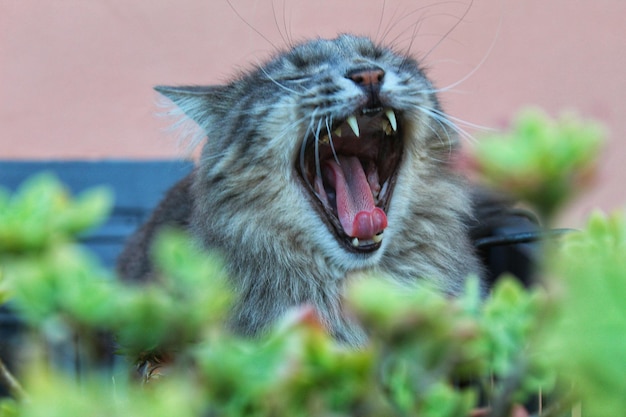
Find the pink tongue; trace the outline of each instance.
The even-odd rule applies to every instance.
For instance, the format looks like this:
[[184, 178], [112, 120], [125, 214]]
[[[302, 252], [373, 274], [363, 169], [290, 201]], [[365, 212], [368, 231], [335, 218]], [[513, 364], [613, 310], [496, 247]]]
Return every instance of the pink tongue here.
[[348, 236], [363, 239], [371, 239], [375, 235], [383, 231], [387, 226], [387, 218], [383, 210], [375, 206], [372, 192], [361, 163], [357, 157], [338, 156], [339, 164], [331, 159], [325, 166], [324, 174], [335, 190], [338, 217], [345, 232]]

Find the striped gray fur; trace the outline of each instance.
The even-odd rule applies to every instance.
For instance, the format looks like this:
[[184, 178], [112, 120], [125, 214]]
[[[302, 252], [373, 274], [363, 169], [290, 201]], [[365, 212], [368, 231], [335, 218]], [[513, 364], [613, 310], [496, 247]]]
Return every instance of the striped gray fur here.
[[[258, 335], [290, 308], [307, 303], [315, 307], [327, 330], [338, 339], [356, 347], [366, 340], [365, 332], [344, 314], [341, 297], [350, 278], [372, 273], [399, 282], [399, 288], [426, 282], [450, 296], [461, 293], [467, 275], [482, 272], [469, 240], [466, 221], [471, 215], [467, 184], [449, 165], [458, 148], [457, 133], [440, 108], [435, 89], [415, 60], [363, 37], [344, 35], [332, 40], [316, 39], [296, 46], [224, 85], [205, 87], [157, 87], [185, 117], [195, 122], [207, 138], [196, 170], [166, 197], [152, 217], [131, 240], [120, 258], [118, 272], [127, 279], [150, 280], [151, 269], [146, 254], [155, 232], [166, 223], [185, 227], [207, 248], [219, 251], [225, 259], [237, 298], [230, 322], [234, 330], [245, 335]], [[401, 126], [402, 155], [386, 209], [388, 225], [377, 249], [363, 252], [350, 247], [336, 234], [299, 169], [308, 142], [314, 146], [339, 123], [364, 107], [369, 94], [346, 75], [355, 69], [374, 68], [384, 72], [377, 95], [383, 107], [393, 109]]]

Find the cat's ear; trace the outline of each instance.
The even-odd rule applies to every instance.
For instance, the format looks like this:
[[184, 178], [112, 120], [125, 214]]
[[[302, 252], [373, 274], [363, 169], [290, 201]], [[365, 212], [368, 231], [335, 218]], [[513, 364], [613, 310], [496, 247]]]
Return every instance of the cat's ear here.
[[217, 117], [227, 106], [228, 97], [225, 86], [155, 86], [155, 90], [170, 100], [189, 118], [205, 129], [213, 117]]

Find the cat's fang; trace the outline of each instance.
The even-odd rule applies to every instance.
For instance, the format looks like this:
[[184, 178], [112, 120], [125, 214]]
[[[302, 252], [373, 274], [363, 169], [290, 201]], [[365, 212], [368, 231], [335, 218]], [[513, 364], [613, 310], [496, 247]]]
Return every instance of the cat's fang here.
[[383, 119], [382, 122], [382, 129], [386, 136], [391, 136], [393, 132], [393, 130], [389, 121]]
[[355, 237], [355, 238], [352, 239], [352, 242], [351, 242], [354, 247], [359, 247], [360, 241], [359, 243], [359, 239]]
[[385, 198], [388, 189], [389, 183], [388, 179], [387, 181], [384, 182], [378, 194], [378, 198], [380, 199]]
[[348, 117], [346, 121], [354, 133], [356, 137], [359, 137], [360, 135], [358, 123], [356, 117], [353, 115], [352, 115]]
[[391, 109], [387, 109], [386, 111], [385, 109], [385, 114], [387, 117], [389, 121], [394, 132], [397, 131], [397, 122], [395, 114], [393, 110]]
[[372, 240], [376, 243], [380, 243], [383, 239], [383, 232], [377, 234], [372, 237]]

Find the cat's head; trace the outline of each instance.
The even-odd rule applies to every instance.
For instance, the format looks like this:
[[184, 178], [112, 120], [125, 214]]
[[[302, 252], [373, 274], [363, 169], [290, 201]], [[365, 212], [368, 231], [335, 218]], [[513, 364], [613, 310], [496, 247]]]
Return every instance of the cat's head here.
[[[444, 164], [456, 142], [449, 124], [440, 110], [433, 87], [415, 60], [374, 43], [368, 38], [344, 35], [332, 40], [313, 40], [296, 46], [226, 85], [203, 87], [156, 87], [158, 91], [173, 101], [186, 116], [196, 122], [208, 137], [201, 163], [207, 165], [205, 172], [227, 182], [229, 176], [239, 175], [251, 184], [273, 175], [298, 185], [325, 224], [347, 251], [365, 254], [379, 249], [388, 223], [387, 215], [393, 203], [393, 193], [398, 177], [417, 175], [411, 164]], [[234, 180], [231, 187], [242, 186]]]

